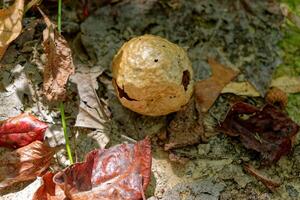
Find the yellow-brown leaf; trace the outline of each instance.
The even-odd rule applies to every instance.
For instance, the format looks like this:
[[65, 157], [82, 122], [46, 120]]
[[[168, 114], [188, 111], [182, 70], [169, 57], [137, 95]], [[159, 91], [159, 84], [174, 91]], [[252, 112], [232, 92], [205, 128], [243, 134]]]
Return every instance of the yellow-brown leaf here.
[[18, 37], [22, 30], [22, 21], [24, 9], [24, 0], [15, 0], [14, 4], [11, 6], [5, 9], [0, 10], [0, 61], [3, 56], [9, 44]]

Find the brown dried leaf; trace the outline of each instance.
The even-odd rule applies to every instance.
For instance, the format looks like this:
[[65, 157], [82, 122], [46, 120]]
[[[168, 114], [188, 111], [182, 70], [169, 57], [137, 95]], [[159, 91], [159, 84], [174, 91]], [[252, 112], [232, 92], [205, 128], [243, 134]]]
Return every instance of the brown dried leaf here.
[[203, 80], [198, 81], [195, 86], [195, 95], [198, 102], [201, 108], [202, 113], [203, 112], [207, 112], [209, 109], [213, 104], [221, 92], [224, 87], [238, 74], [237, 72], [230, 68], [226, 67], [223, 65], [210, 58], [208, 62], [211, 67], [212, 71], [212, 75], [210, 78]]
[[244, 167], [245, 171], [252, 175], [258, 180], [262, 182], [265, 186], [273, 192], [276, 191], [274, 190], [282, 184], [278, 181], [273, 180], [267, 177], [257, 170], [251, 165], [249, 164], [245, 164]]
[[53, 149], [47, 146], [39, 141], [35, 141], [30, 144], [24, 147], [18, 149], [12, 152], [9, 152], [0, 157], [0, 189], [4, 188], [18, 182], [20, 182], [34, 179], [47, 169], [50, 164], [50, 162], [54, 153]]
[[261, 153], [265, 165], [266, 164], [270, 164], [279, 160], [281, 156], [286, 155], [291, 151], [294, 138], [299, 130], [299, 126], [294, 122], [284, 113], [272, 106], [268, 104], [261, 109], [246, 103], [240, 102], [234, 104], [227, 115], [225, 120], [221, 123], [220, 130], [225, 133], [231, 136], [239, 137], [241, 141], [246, 148], [254, 150]]
[[123, 144], [112, 147], [108, 149], [100, 149], [92, 151], [86, 156], [86, 161], [82, 163], [77, 163], [58, 173], [54, 177], [50, 174], [44, 177], [44, 185], [40, 187], [35, 195], [34, 200], [63, 200], [64, 198], [57, 186], [64, 190], [66, 197], [72, 200], [99, 200], [109, 200], [113, 199], [118, 200], [139, 200], [143, 197], [143, 193], [150, 181], [151, 167], [151, 146], [149, 138], [133, 144]]
[[202, 120], [203, 120], [202, 115], [198, 106], [196, 102], [195, 98], [192, 97], [188, 104], [184, 106], [181, 110], [177, 112], [174, 118], [170, 123], [167, 128], [169, 135], [169, 139], [167, 143], [165, 144], [164, 149], [166, 150], [170, 150], [170, 149], [182, 147], [199, 143], [201, 140], [203, 136], [204, 132]]
[[5, 9], [0, 10], [0, 61], [3, 56], [9, 44], [18, 37], [22, 30], [22, 23], [24, 8], [24, 0], [15, 0], [14, 4], [11, 6]]
[[44, 69], [44, 80], [43, 85], [44, 93], [46, 97], [49, 101], [61, 101], [65, 99], [66, 95], [66, 85], [70, 75], [74, 73], [74, 68], [71, 50], [63, 36], [59, 34], [55, 28], [55, 26], [44, 13], [40, 10], [44, 18], [45, 24], [46, 22], [47, 28], [43, 32], [43, 45], [45, 53], [46, 53], [47, 61], [46, 65]]

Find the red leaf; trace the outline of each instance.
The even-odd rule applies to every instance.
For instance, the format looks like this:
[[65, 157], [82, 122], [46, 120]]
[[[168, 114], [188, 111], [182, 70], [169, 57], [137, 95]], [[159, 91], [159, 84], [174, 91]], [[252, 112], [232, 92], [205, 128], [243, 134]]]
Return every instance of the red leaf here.
[[[46, 185], [43, 186], [44, 188], [52, 188], [51, 190], [39, 189], [40, 192], [34, 200], [54, 200], [53, 196], [53, 184], [60, 186], [64, 191], [67, 197], [72, 200], [109, 200], [113, 199], [118, 200], [139, 200], [143, 197], [143, 193], [150, 181], [151, 167], [151, 146], [149, 138], [134, 144], [122, 144], [108, 149], [98, 150], [94, 150], [87, 154], [85, 162], [72, 165], [63, 171], [56, 174], [53, 178], [54, 183], [50, 181], [50, 187]], [[52, 196], [49, 194], [52, 190]]]
[[16, 148], [21, 147], [27, 145], [36, 140], [43, 141], [44, 135], [44, 133], [48, 126], [46, 123], [40, 121], [35, 117], [31, 115], [23, 113], [15, 117], [10, 118], [4, 121], [0, 122], [0, 146], [11, 147]]
[[284, 113], [272, 106], [267, 104], [262, 110], [259, 109], [254, 106], [241, 102], [239, 102], [233, 105], [225, 120], [221, 123], [221, 131], [231, 136], [238, 136], [245, 147], [260, 152], [263, 158], [264, 164], [270, 164], [271, 162], [275, 162], [279, 160], [281, 156], [288, 154], [291, 151], [292, 147], [293, 140], [299, 129], [299, 126], [295, 123]]
[[65, 198], [64, 192], [60, 189], [60, 187], [53, 182], [53, 178], [54, 174], [51, 172], [47, 172], [43, 177], [43, 183], [35, 193], [32, 200], [64, 200]]
[[15, 183], [34, 179], [47, 169], [50, 164], [50, 162], [54, 153], [53, 149], [45, 145], [39, 141], [35, 141], [30, 144], [24, 147], [18, 149], [14, 151], [6, 153], [0, 158], [0, 189], [11, 185]]

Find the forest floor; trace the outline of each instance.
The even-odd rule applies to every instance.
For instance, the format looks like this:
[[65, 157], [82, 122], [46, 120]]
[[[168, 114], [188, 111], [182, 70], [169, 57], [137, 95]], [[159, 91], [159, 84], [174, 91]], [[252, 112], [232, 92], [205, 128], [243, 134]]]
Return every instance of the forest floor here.
[[[240, 199], [258, 200], [277, 199], [300, 199], [300, 135], [297, 135], [290, 153], [267, 165], [262, 165], [263, 159], [259, 153], [246, 147], [238, 138], [228, 136], [216, 128], [226, 117], [232, 99], [241, 99], [245, 102], [260, 107], [265, 103], [264, 97], [271, 86], [278, 86], [288, 94], [288, 101], [282, 112], [287, 113], [294, 122], [300, 124], [300, 80], [300, 25], [286, 16], [285, 10], [297, 16], [300, 12], [300, 6], [273, 1], [254, 1], [242, 0], [238, 1], [157, 0], [107, 1], [84, 4], [84, 1], [63, 1], [62, 24], [62, 34], [67, 40], [72, 51], [75, 69], [67, 85], [67, 97], [64, 103], [70, 142], [75, 162], [83, 161], [87, 153], [96, 148], [107, 148], [124, 142], [133, 143], [148, 136], [152, 142], [152, 170], [151, 181], [145, 196], [150, 199], [174, 200], [189, 199], [221, 200]], [[171, 123], [178, 114], [174, 113], [166, 116], [150, 117], [138, 114], [122, 106], [117, 97], [111, 82], [112, 77], [111, 60], [123, 43], [134, 37], [146, 34], [159, 35], [182, 47], [187, 51], [193, 67], [195, 82], [209, 78], [212, 73], [207, 58], [212, 58], [226, 67], [239, 71], [239, 75], [233, 80], [238, 86], [228, 85], [224, 88], [211, 108], [206, 113], [197, 113], [195, 106], [186, 114], [178, 117], [183, 121], [177, 123], [183, 130], [199, 125], [203, 132], [172, 132]], [[42, 44], [42, 33], [45, 25], [37, 9], [30, 9], [25, 15], [23, 21], [23, 30], [20, 36], [10, 44], [0, 64], [0, 120], [15, 116], [23, 112], [30, 112], [49, 125], [46, 135], [46, 141], [51, 147], [55, 147], [55, 156], [49, 168], [54, 172], [65, 168], [70, 164], [66, 152], [58, 103], [49, 103], [45, 98], [42, 91], [43, 75], [43, 67], [46, 62]], [[0, 199], [24, 199], [24, 191], [30, 196], [39, 183], [28, 181], [16, 184], [2, 191]], [[244, 169], [249, 165], [254, 166], [262, 175], [279, 184], [274, 190], [269, 188]], [[55, 1], [44, 1], [39, 7], [55, 22], [57, 9]], [[99, 115], [99, 109], [104, 109], [108, 118]], [[1, 154], [9, 150], [1, 147]], [[250, 82], [251, 88], [244, 85]], [[195, 118], [202, 123], [195, 122]]]

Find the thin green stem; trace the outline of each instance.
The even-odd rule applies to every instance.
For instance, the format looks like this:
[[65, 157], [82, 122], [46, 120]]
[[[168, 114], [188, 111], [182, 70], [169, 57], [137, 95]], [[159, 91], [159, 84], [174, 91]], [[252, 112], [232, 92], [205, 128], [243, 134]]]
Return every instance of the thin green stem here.
[[60, 102], [60, 106], [61, 120], [63, 128], [64, 135], [66, 147], [67, 152], [69, 160], [70, 160], [70, 164], [73, 164], [73, 160], [70, 146], [69, 138], [68, 136], [66, 123], [64, 110], [64, 106], [63, 102]]
[[[69, 139], [67, 131], [66, 120], [65, 114], [64, 111], [64, 103], [62, 102], [60, 102], [60, 106], [61, 120], [63, 128], [64, 135], [66, 147], [66, 152], [67, 150], [68, 157], [70, 161], [70, 164], [73, 164], [72, 152], [71, 151]], [[57, 19], [58, 29], [59, 34], [61, 34], [61, 30], [62, 8], [62, 0], [58, 0], [58, 15]]]
[[58, 22], [57, 23], [58, 27], [58, 31], [61, 35], [61, 25], [62, 11], [62, 0], [58, 0], [58, 17], [57, 18]]

